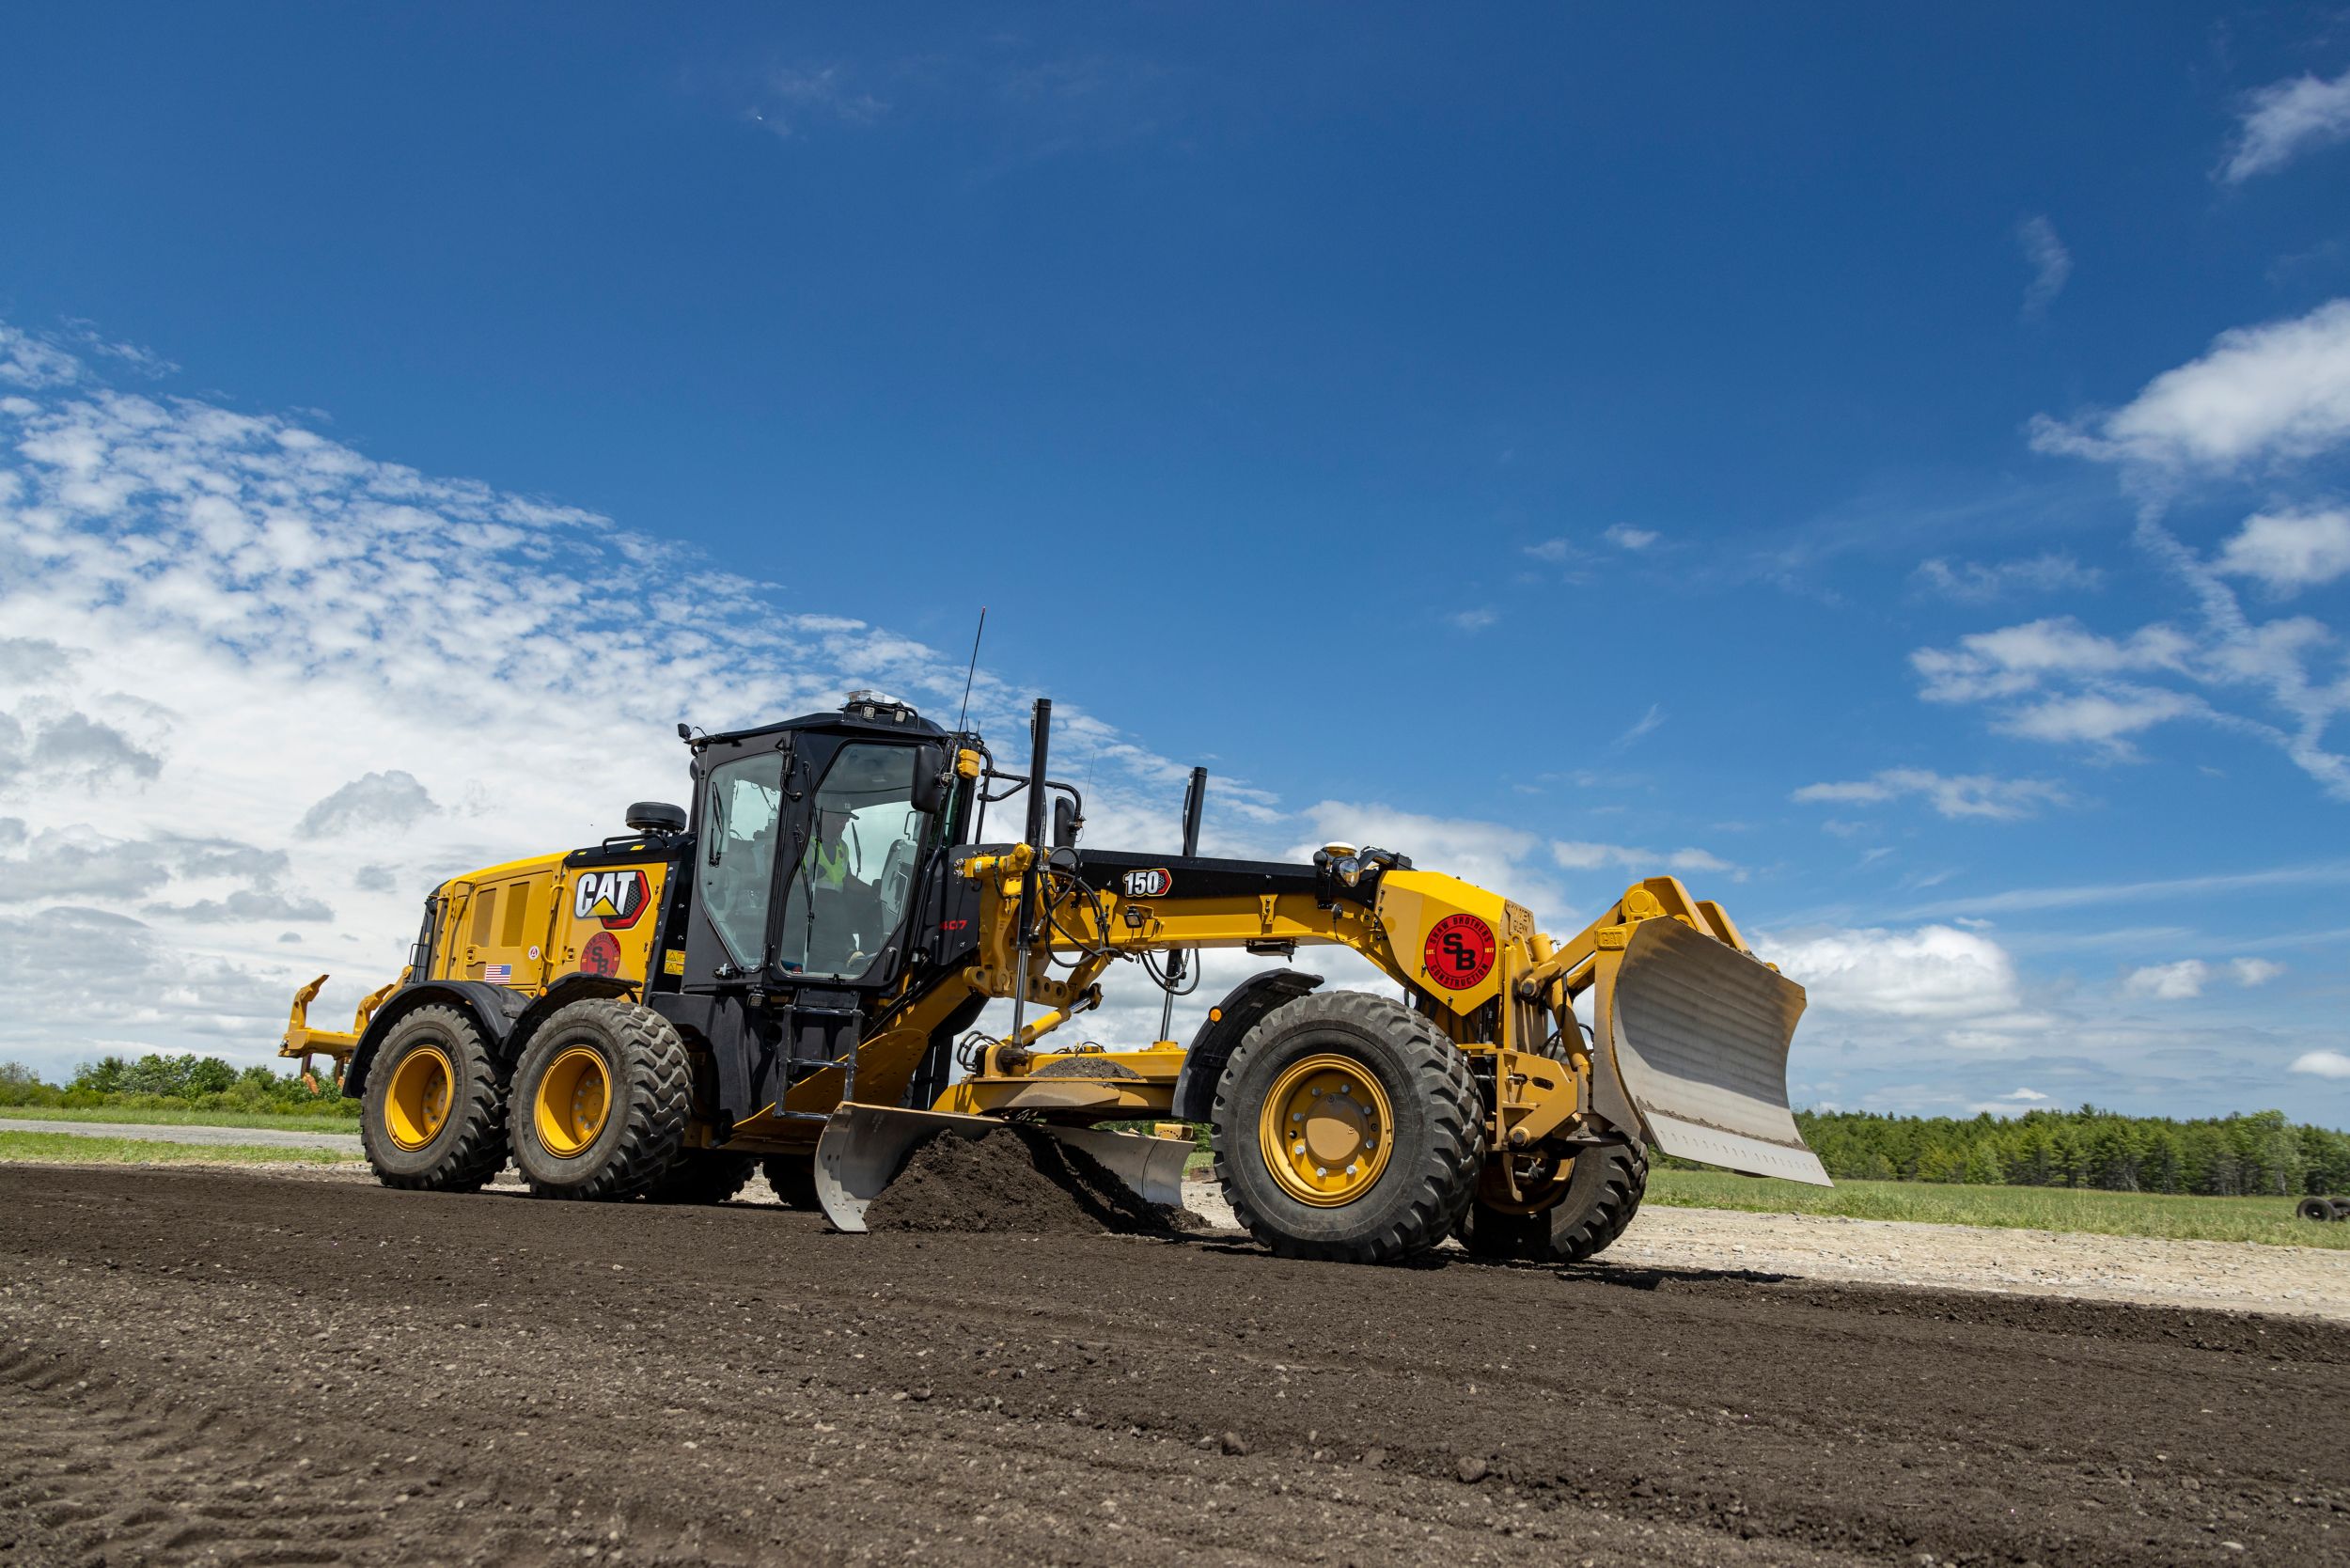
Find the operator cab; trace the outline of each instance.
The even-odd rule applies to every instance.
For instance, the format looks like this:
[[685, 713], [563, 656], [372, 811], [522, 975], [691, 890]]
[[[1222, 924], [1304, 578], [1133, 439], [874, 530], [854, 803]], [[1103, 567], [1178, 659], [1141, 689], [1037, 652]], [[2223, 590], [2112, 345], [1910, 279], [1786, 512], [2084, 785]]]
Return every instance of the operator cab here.
[[908, 924], [926, 861], [948, 841], [968, 788], [953, 788], [953, 750], [947, 733], [902, 703], [857, 692], [840, 711], [743, 731], [695, 738], [694, 912], [685, 923], [683, 990], [747, 983], [765, 988], [830, 987], [876, 988], [894, 982], [903, 968]]

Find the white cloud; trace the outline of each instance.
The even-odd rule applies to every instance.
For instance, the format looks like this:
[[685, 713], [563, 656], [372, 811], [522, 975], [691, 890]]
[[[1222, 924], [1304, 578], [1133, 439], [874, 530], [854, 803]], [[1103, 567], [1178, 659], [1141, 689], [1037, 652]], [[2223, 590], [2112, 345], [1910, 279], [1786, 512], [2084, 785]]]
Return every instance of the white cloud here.
[[1606, 528], [1603, 537], [1610, 543], [1622, 549], [1635, 552], [1646, 550], [1657, 542], [1661, 536], [1657, 532], [1620, 523]]
[[1499, 612], [1488, 607], [1478, 607], [1452, 613], [1446, 618], [1449, 623], [1460, 631], [1474, 633], [1490, 627], [1499, 620]]
[[2031, 440], [2037, 449], [2140, 465], [2158, 471], [2201, 469], [2225, 472], [2253, 462], [2307, 458], [2350, 437], [2350, 300], [2334, 300], [2296, 319], [2223, 331], [2202, 357], [2157, 375], [2129, 404], [2115, 412], [2069, 423], [2040, 415], [2031, 423]]
[[1522, 828], [1449, 816], [1424, 816], [1380, 804], [1323, 799], [1301, 812], [1314, 827], [1314, 840], [1288, 846], [1288, 858], [1302, 860], [1324, 844], [1350, 844], [1392, 849], [1429, 868], [1515, 899], [1541, 917], [1558, 916], [1565, 903], [1554, 880], [1542, 874], [1543, 838]]
[[2290, 1063], [2289, 1072], [2335, 1079], [2350, 1078], [2350, 1056], [2339, 1050], [2322, 1048], [2302, 1053]]
[[2034, 815], [2043, 807], [2068, 804], [2068, 793], [2052, 781], [2022, 778], [2009, 779], [1984, 775], [1947, 776], [1929, 770], [1909, 768], [1884, 770], [1865, 780], [1808, 785], [1794, 792], [1790, 799], [1799, 803], [1877, 804], [1913, 795], [1925, 797], [1942, 817], [2018, 820]]
[[2199, 996], [2211, 973], [2210, 966], [2199, 960], [2188, 959], [2164, 964], [2138, 968], [2126, 977], [2123, 987], [2127, 993], [2161, 1000], [2180, 1000]]
[[854, 86], [838, 65], [816, 68], [778, 67], [766, 79], [766, 98], [760, 106], [750, 111], [749, 118], [779, 136], [789, 137], [812, 118], [848, 126], [870, 126], [888, 112], [890, 105], [869, 91]]
[[[388, 977], [415, 928], [417, 897], [446, 876], [518, 855], [596, 841], [635, 799], [680, 799], [689, 786], [673, 727], [683, 716], [713, 729], [828, 708], [857, 685], [896, 690], [932, 713], [951, 713], [963, 691], [963, 658], [837, 615], [804, 615], [773, 588], [590, 513], [385, 463], [282, 418], [115, 391], [63, 350], [2, 329], [0, 369], [23, 394], [0, 399], [0, 912], [35, 935], [0, 941], [12, 954], [0, 1017], [0, 1054], [60, 1067], [100, 1049], [207, 1049], [256, 1060], [269, 1052], [293, 984], [331, 969], [327, 1015]], [[1090, 842], [1170, 842], [1185, 770], [1072, 705], [1057, 710], [1057, 756], [1088, 783]], [[1261, 854], [1271, 801], [1229, 775], [1210, 791], [1209, 839]], [[1025, 698], [982, 668], [973, 695], [974, 719], [1001, 735], [1019, 732]], [[100, 979], [122, 998], [85, 1007]]]
[[399, 769], [368, 773], [346, 784], [311, 806], [295, 827], [297, 836], [312, 839], [368, 828], [404, 828], [439, 810], [429, 792], [408, 772]]
[[1660, 704], [1651, 704], [1642, 715], [1610, 743], [1610, 750], [1620, 750], [1627, 747], [1657, 729], [1666, 722], [1667, 716]]
[[2026, 1087], [2020, 1087], [2009, 1093], [1970, 1105], [1967, 1109], [1998, 1117], [2018, 1116], [2047, 1104], [2050, 1096]]
[[1563, 564], [1574, 557], [1574, 550], [1569, 541], [1561, 537], [1555, 537], [1524, 547], [1523, 553], [1535, 559], [1550, 564]]
[[2231, 962], [2230, 968], [2238, 984], [2247, 988], [2255, 988], [2265, 984], [2286, 972], [2286, 965], [2278, 962], [2258, 958], [2239, 958]]
[[2248, 97], [2234, 148], [2218, 175], [2231, 184], [2280, 167], [2302, 151], [2350, 139], [2350, 71], [2328, 81], [2308, 74], [2263, 86]]
[[2073, 265], [2072, 257], [2045, 215], [2032, 215], [2017, 227], [2016, 239], [2034, 273], [2027, 290], [2022, 312], [2028, 319], [2043, 315], [2068, 280]]
[[1707, 873], [1725, 875], [1741, 882], [1747, 874], [1740, 867], [1701, 849], [1690, 847], [1663, 852], [1631, 846], [1588, 841], [1553, 841], [1548, 848], [1556, 864], [1568, 870], [1585, 870], [1614, 867], [1638, 874], [1654, 875], [1660, 869], [1676, 874]]
[[54, 387], [77, 380], [83, 371], [80, 363], [74, 356], [39, 338], [0, 321], [0, 382], [29, 389]]
[[2221, 573], [2257, 577], [2280, 595], [2330, 582], [2350, 571], [2350, 510], [2328, 510], [2255, 514], [2225, 542], [2213, 569]]
[[2010, 954], [1983, 933], [1931, 924], [1908, 932], [1872, 928], [1770, 938], [1758, 943], [1758, 952], [1807, 988], [1813, 1009], [1894, 1019], [1983, 1023], [2017, 1013], [2022, 1005], [2016, 971]]
[[[2331, 628], [2307, 615], [2260, 621], [2247, 614], [2234, 588], [2224, 580], [2229, 557], [2206, 560], [2149, 518], [2138, 525], [2137, 540], [2193, 596], [2200, 622], [2186, 629], [2160, 621], [2118, 637], [2092, 632], [2071, 618], [2048, 619], [1964, 636], [1956, 647], [1918, 649], [1910, 657], [1927, 701], [1992, 703], [1993, 729], [2027, 739], [2088, 746], [2110, 760], [2136, 757], [2135, 736], [2182, 718], [2276, 748], [2337, 799], [2350, 800], [2350, 759], [2330, 748], [2327, 732], [2350, 709], [2350, 681], [2340, 672], [2340, 640]], [[2280, 577], [2320, 574], [2330, 568], [2330, 525], [2305, 526], [2281, 515], [2231, 541], [2240, 566]]]
[[2060, 553], [2045, 553], [2028, 558], [1990, 563], [1967, 561], [1953, 563], [1938, 557], [1921, 562], [1913, 575], [1928, 590], [1961, 603], [1986, 603], [2025, 592], [2093, 591], [2103, 587], [2103, 573]]

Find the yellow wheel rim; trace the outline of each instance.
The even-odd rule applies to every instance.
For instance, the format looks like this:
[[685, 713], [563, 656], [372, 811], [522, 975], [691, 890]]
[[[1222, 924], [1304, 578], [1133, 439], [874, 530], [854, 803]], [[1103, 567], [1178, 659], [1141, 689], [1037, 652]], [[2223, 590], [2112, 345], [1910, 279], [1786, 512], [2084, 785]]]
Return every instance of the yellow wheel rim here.
[[439, 1045], [426, 1044], [408, 1052], [396, 1066], [384, 1103], [385, 1128], [397, 1148], [411, 1152], [426, 1148], [440, 1133], [447, 1119], [456, 1074], [451, 1058]]
[[540, 1140], [551, 1154], [564, 1158], [575, 1157], [590, 1147], [604, 1125], [609, 1106], [609, 1077], [602, 1056], [592, 1049], [576, 1045], [558, 1054], [540, 1077], [534, 1097], [534, 1121]]
[[1376, 1184], [1388, 1159], [1393, 1121], [1389, 1101], [1378, 1082], [1354, 1058], [1320, 1053], [1297, 1061], [1280, 1074], [1260, 1107], [1259, 1147], [1270, 1174], [1288, 1195], [1312, 1206], [1334, 1207], [1355, 1201]]

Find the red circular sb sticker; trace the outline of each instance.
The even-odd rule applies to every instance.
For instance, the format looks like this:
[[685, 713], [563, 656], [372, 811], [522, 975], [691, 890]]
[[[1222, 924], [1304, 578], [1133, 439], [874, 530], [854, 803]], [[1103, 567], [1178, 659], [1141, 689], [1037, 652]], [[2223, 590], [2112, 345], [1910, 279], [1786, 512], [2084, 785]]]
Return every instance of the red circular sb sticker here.
[[618, 940], [609, 931], [601, 931], [592, 935], [582, 949], [580, 956], [580, 969], [583, 973], [603, 977], [612, 977], [619, 975], [622, 960], [621, 950]]
[[1425, 971], [1435, 983], [1449, 990], [1462, 990], [1475, 986], [1490, 973], [1496, 958], [1496, 940], [1491, 927], [1477, 916], [1458, 912], [1438, 921], [1429, 932], [1423, 953]]

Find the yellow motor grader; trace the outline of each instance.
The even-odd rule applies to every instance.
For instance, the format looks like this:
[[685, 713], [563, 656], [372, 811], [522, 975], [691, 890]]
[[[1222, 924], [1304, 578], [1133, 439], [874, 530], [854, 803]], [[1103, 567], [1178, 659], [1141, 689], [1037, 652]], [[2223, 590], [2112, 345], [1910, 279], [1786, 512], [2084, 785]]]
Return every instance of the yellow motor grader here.
[[[762, 1164], [779, 1193], [850, 1231], [922, 1141], [1026, 1123], [1078, 1146], [1152, 1202], [1177, 1202], [1189, 1140], [1103, 1130], [1147, 1120], [1210, 1127], [1215, 1174], [1241, 1225], [1277, 1254], [1362, 1262], [1404, 1260], [1455, 1235], [1480, 1254], [1566, 1262], [1598, 1252], [1628, 1223], [1645, 1189], [1647, 1148], [1737, 1170], [1825, 1184], [1789, 1113], [1783, 1072], [1804, 993], [1749, 952], [1728, 915], [1667, 876], [1639, 881], [1576, 936], [1557, 942], [1509, 899], [1373, 847], [1331, 843], [1304, 864], [1202, 857], [1195, 854], [1204, 774], [1195, 771], [1180, 855], [1081, 849], [1082, 795], [1047, 774], [1051, 703], [1035, 704], [1026, 773], [1004, 772], [977, 731], [943, 729], [901, 703], [860, 692], [840, 711], [715, 736], [679, 728], [692, 754], [693, 807], [632, 807], [627, 834], [594, 846], [477, 870], [433, 890], [405, 971], [362, 1003], [350, 1033], [308, 1027], [315, 980], [296, 996], [283, 1055], [332, 1057], [379, 1179], [395, 1187], [477, 1190], [511, 1160], [540, 1197], [713, 1202], [734, 1196]], [[1337, 989], [1284, 961], [1251, 973], [1212, 1008], [1192, 1038], [1128, 1049], [1064, 1045], [1115, 964], [1136, 961], [1170, 996], [1184, 988], [1195, 949], [1239, 949], [1271, 961], [1330, 943], [1353, 949], [1401, 986], [1398, 997]], [[987, 807], [1020, 795], [1026, 813], [1018, 839], [986, 841]], [[1011, 1001], [1010, 1027], [996, 1036], [974, 1028], [990, 1000]]]

